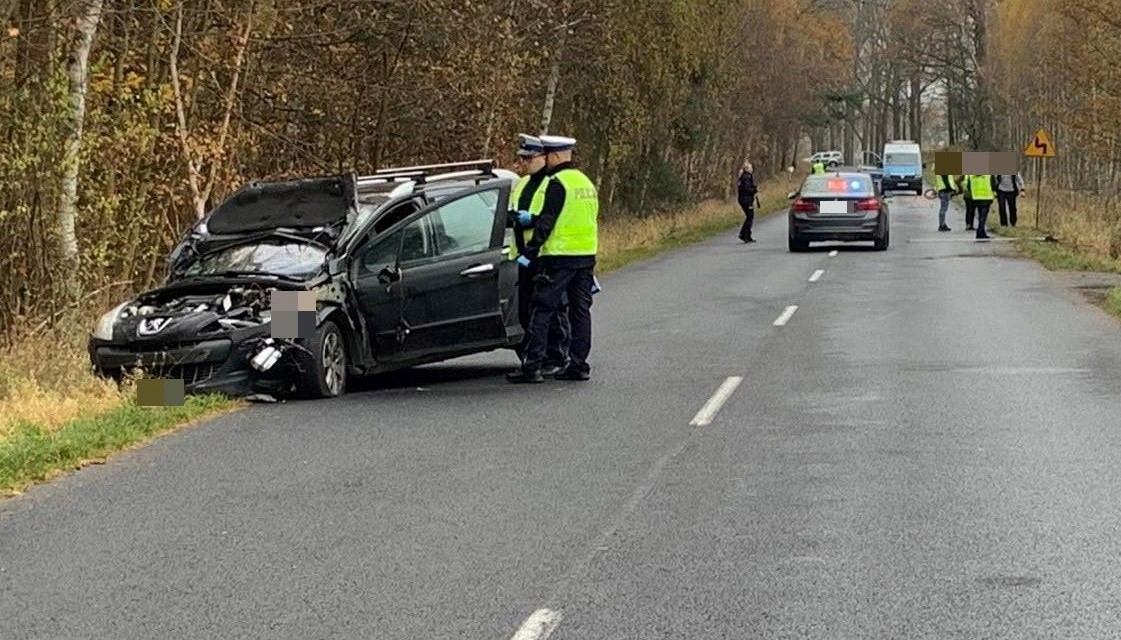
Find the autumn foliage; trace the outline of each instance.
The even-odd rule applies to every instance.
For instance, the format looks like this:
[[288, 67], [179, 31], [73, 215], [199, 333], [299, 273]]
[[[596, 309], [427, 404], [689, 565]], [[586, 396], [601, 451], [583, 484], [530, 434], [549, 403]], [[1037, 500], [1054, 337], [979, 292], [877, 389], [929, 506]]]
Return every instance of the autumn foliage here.
[[[559, 131], [579, 138], [578, 156], [602, 189], [609, 216], [638, 216], [728, 194], [738, 163], [750, 155], [763, 175], [792, 161], [805, 118], [844, 66], [845, 24], [810, 0], [647, 0], [403, 0], [389, 3], [358, 0], [103, 0], [89, 62], [74, 228], [78, 243], [77, 268], [63, 268], [65, 248], [58, 240], [65, 136], [75, 85], [70, 81], [80, 26], [95, 0], [0, 0], [0, 334], [51, 319], [68, 300], [77, 305], [106, 301], [161, 280], [166, 252], [193, 218], [249, 179], [368, 170], [387, 166], [489, 157], [509, 161], [517, 132]], [[78, 301], [67, 295], [67, 283], [77, 283]]]

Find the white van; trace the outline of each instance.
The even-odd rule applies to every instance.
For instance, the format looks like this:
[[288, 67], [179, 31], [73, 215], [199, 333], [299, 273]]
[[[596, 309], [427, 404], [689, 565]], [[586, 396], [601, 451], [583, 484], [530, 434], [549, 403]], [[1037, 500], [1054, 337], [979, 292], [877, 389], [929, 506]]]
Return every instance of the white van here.
[[890, 190], [913, 190], [918, 196], [923, 194], [923, 165], [921, 151], [919, 144], [913, 141], [905, 140], [886, 142], [882, 156], [883, 169], [882, 182], [882, 190], [886, 192]]

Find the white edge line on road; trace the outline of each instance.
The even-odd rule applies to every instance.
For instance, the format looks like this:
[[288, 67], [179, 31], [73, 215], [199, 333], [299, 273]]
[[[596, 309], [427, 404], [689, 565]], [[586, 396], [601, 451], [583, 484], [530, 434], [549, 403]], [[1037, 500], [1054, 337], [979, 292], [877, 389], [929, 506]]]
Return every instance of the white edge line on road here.
[[814, 272], [809, 278], [809, 282], [817, 282], [821, 277], [824, 273], [824, 270], [819, 269]]
[[528, 618], [510, 640], [544, 640], [549, 637], [558, 625], [561, 619], [561, 614], [548, 609], [539, 609]]
[[[949, 238], [916, 238], [907, 240], [908, 243], [972, 243], [981, 241], [1010, 243], [1015, 241], [1015, 238], [1007, 238], [991, 236], [986, 239], [978, 239], [972, 236], [967, 237]], [[1042, 238], [1026, 237], [1025, 240], [1033, 240], [1042, 241], [1047, 239]]]
[[785, 326], [799, 307], [796, 305], [793, 305], [786, 307], [785, 311], [774, 321], [773, 326]]
[[835, 257], [839, 254], [838, 250], [833, 250], [827, 255], [830, 257]]
[[743, 377], [734, 376], [726, 379], [713, 395], [695, 416], [690, 423], [691, 426], [705, 426], [710, 424], [723, 405], [743, 380]]

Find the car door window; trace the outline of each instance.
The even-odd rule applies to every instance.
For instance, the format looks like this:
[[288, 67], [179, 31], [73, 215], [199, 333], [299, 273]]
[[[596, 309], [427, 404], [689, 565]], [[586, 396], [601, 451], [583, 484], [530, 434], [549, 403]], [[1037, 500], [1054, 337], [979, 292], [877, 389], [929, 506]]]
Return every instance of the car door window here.
[[437, 255], [433, 240], [429, 231], [429, 225], [432, 214], [428, 214], [414, 221], [401, 230], [403, 238], [400, 254], [400, 263], [403, 264], [427, 259]]
[[360, 273], [375, 274], [379, 273], [385, 268], [393, 268], [397, 263], [398, 252], [403, 230], [394, 233], [390, 236], [380, 239], [365, 250], [360, 261]]
[[449, 202], [430, 214], [435, 232], [437, 254], [441, 256], [475, 253], [491, 248], [493, 240], [499, 193], [497, 189], [475, 193]]

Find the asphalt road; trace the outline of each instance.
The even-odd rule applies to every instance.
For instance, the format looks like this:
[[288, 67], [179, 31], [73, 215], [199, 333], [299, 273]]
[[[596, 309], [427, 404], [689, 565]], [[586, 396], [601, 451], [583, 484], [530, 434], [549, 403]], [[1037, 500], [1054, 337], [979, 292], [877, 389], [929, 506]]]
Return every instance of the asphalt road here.
[[733, 233], [605, 277], [594, 308], [593, 382], [520, 387], [502, 381], [513, 356], [487, 354], [377, 380], [339, 400], [258, 406], [183, 431], [0, 504], [0, 638], [540, 638], [974, 638], [1112, 638], [1121, 636], [1121, 336], [1118, 324], [1034, 264], [1014, 258], [1007, 244], [972, 242], [956, 210], [950, 235], [936, 233], [935, 205], [918, 197], [894, 198], [893, 245], [886, 253], [850, 248], [789, 254], [781, 215], [757, 224], [757, 245], [741, 245]]

